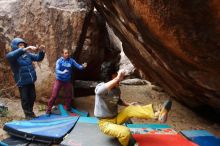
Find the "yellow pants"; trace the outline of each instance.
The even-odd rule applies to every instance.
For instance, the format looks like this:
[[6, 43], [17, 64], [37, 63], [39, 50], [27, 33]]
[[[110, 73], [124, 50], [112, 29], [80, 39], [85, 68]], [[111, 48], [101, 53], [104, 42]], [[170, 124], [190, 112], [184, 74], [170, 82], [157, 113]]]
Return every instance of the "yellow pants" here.
[[104, 134], [112, 136], [118, 138], [119, 142], [124, 146], [127, 146], [130, 138], [131, 136], [129, 128], [125, 127], [127, 126], [120, 125], [122, 124], [130, 118], [137, 118], [150, 119], [155, 117], [153, 109], [152, 104], [148, 104], [150, 105], [142, 106], [137, 105], [133, 106], [129, 106], [125, 108], [120, 112], [118, 114], [116, 117], [107, 119], [102, 119], [99, 121], [99, 125], [100, 129]]

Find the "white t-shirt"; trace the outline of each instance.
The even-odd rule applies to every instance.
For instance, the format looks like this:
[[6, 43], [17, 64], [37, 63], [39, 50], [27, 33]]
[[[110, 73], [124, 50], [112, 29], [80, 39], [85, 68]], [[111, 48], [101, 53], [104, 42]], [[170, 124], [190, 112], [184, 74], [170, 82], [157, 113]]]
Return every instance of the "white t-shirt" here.
[[121, 92], [119, 88], [115, 88], [110, 91], [107, 89], [104, 82], [102, 82], [96, 86], [95, 93], [95, 104], [94, 115], [99, 118], [110, 118], [115, 117], [118, 113], [118, 103], [120, 99], [120, 96]]

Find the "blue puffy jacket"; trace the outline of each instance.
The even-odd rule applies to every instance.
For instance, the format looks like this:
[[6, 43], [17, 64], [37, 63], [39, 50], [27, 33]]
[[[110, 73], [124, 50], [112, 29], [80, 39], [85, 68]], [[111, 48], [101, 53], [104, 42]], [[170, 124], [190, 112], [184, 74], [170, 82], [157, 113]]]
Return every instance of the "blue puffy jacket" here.
[[20, 43], [24, 43], [26, 48], [27, 46], [27, 45], [25, 41], [23, 39], [19, 38], [16, 38], [12, 40], [11, 45], [12, 51], [7, 54], [6, 57], [10, 64], [12, 71], [14, 75], [14, 78], [18, 87], [22, 87], [23, 85], [32, 84], [35, 82], [37, 78], [35, 70], [32, 64], [33, 61], [42, 61], [45, 55], [46, 54], [42, 51], [41, 51], [37, 54], [28, 53], [21, 48], [18, 48], [18, 44]]
[[[79, 70], [83, 70], [84, 68], [83, 66], [77, 63], [74, 59], [70, 58], [65, 59], [62, 57], [58, 59], [56, 63], [56, 79], [62, 81], [67, 82], [71, 80], [71, 76], [73, 72], [73, 67], [75, 67], [79, 69]], [[63, 73], [63, 72], [65, 69], [69, 71], [67, 73]]]

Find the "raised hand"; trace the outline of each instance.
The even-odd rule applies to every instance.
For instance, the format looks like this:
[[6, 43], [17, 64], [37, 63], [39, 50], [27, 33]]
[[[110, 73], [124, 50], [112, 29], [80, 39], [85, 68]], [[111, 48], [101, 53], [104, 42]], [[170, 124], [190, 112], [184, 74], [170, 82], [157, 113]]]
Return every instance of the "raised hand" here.
[[87, 63], [85, 62], [81, 65], [85, 68], [87, 67]]
[[26, 51], [31, 51], [29, 50], [33, 51], [36, 51], [37, 49], [37, 47], [33, 46], [29, 46], [23, 49]]
[[125, 75], [125, 70], [122, 69], [118, 71], [118, 73], [117, 77], [119, 81], [123, 80], [123, 79]]
[[31, 50], [34, 50], [38, 47], [32, 46], [28, 46], [27, 48]]
[[41, 45], [38, 47], [40, 51], [45, 51], [45, 46], [43, 45]]

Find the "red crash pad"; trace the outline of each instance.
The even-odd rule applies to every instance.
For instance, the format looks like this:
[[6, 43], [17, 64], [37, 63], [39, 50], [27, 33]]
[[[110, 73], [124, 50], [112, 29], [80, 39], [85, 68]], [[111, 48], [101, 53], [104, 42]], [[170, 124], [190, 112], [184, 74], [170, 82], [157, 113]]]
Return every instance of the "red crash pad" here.
[[181, 135], [177, 134], [173, 135], [161, 134], [133, 134], [134, 139], [135, 139], [138, 144], [138, 146], [198, 146], [198, 145], [188, 140]]

